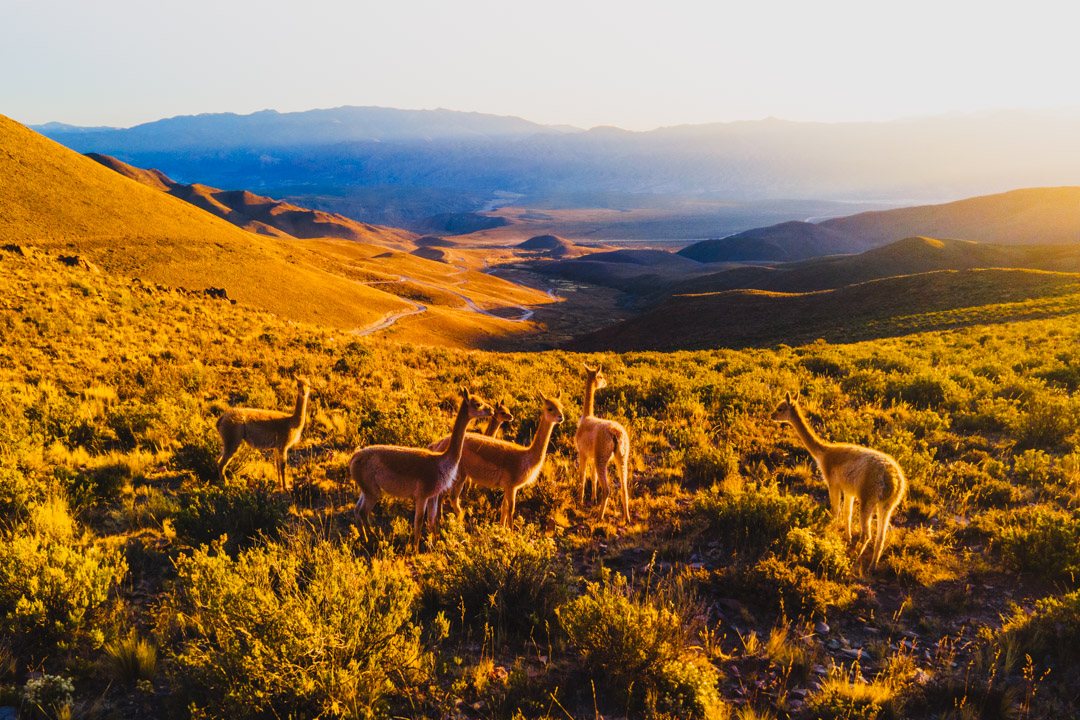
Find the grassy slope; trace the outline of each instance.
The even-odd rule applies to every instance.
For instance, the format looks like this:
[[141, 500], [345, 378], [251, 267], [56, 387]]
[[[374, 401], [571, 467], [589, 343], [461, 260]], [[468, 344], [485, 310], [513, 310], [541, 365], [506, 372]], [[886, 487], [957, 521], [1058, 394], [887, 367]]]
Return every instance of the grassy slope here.
[[316, 268], [310, 254], [287, 243], [253, 235], [186, 203], [124, 177], [33, 132], [0, 115], [0, 177], [8, 179], [0, 199], [0, 241], [61, 248], [84, 255], [102, 267], [132, 277], [192, 289], [224, 287], [232, 299], [276, 313], [282, 317], [347, 328], [368, 326], [386, 313], [405, 309], [409, 306], [393, 296]]
[[571, 348], [586, 350], [667, 350], [800, 344], [822, 338], [834, 342], [846, 342], [986, 322], [1002, 321], [1012, 315], [1032, 317], [1068, 314], [1080, 307], [1080, 274], [998, 269], [992, 270], [941, 271], [885, 278], [823, 291], [803, 293], [781, 293], [756, 290], [735, 290], [702, 294], [672, 296], [648, 312], [570, 343]]
[[922, 206], [885, 211], [873, 211], [822, 222], [822, 227], [852, 235], [877, 246], [909, 236], [949, 237], [981, 242], [1010, 244], [1080, 243], [1080, 187], [1058, 187], [1054, 188], [1027, 188], [994, 195], [982, 196], [939, 205]]
[[[810, 667], [835, 663], [873, 683], [897, 717], [947, 716], [959, 707], [1018, 711], [1014, 702], [1038, 703], [1031, 717], [1069, 716], [1076, 672], [1061, 663], [1037, 688], [1024, 688], [1019, 664], [993, 671], [978, 659], [977, 633], [999, 627], [1011, 601], [1028, 611], [1038, 598], [1076, 587], [1075, 576], [1051, 583], [1032, 571], [1002, 543], [1035, 505], [1057, 523], [1080, 498], [1077, 464], [1078, 315], [842, 346], [820, 344], [794, 349], [577, 356], [561, 352], [506, 355], [401, 346], [283, 321], [271, 315], [61, 265], [53, 257], [0, 252], [0, 325], [9, 341], [0, 346], [0, 419], [6, 429], [0, 467], [54, 488], [114, 466], [122, 470], [120, 494], [85, 504], [78, 519], [103, 541], [128, 548], [131, 572], [118, 589], [119, 626], [105, 628], [110, 635], [153, 625], [157, 606], [174, 592], [172, 560], [191, 543], [172, 522], [207, 485], [179, 462], [182, 453], [217, 451], [212, 419], [229, 403], [285, 408], [291, 401], [291, 372], [307, 373], [315, 384], [309, 426], [291, 458], [291, 475], [307, 489], [288, 499], [293, 520], [320, 528], [334, 543], [350, 543], [349, 509], [357, 491], [343, 482], [345, 462], [355, 445], [386, 441], [420, 445], [448, 431], [454, 388], [470, 382], [487, 398], [507, 397], [517, 417], [507, 436], [525, 441], [534, 426], [535, 392], [563, 389], [567, 421], [556, 430], [544, 478], [518, 497], [522, 520], [547, 529], [574, 566], [576, 591], [603, 566], [632, 576], [632, 582], [678, 612], [691, 638], [723, 672], [719, 688], [726, 701], [747, 702], [765, 717], [820, 718], [811, 705], [826, 694]], [[781, 495], [824, 506], [827, 497], [803, 449], [767, 417], [778, 394], [802, 388], [811, 420], [827, 439], [871, 444], [896, 454], [912, 485], [878, 575], [828, 574], [777, 549], [768, 568], [803, 568], [801, 579], [769, 580], [726, 544], [739, 527], [705, 524], [725, 497], [755, 497], [754, 483], [782, 487]], [[553, 617], [550, 629], [539, 644], [513, 635], [489, 646], [453, 624], [433, 667], [420, 687], [394, 676], [392, 716], [451, 715], [457, 703], [484, 703], [490, 717], [509, 716], [519, 706], [537, 717], [556, 699], [574, 718], [627, 711], [604, 693], [604, 676], [593, 686]], [[571, 464], [582, 360], [603, 364], [612, 382], [597, 398], [599, 414], [625, 422], [634, 440], [633, 522], [598, 521], [577, 503]], [[100, 648], [84, 644], [47, 653], [45, 671], [78, 674], [78, 695], [123, 701], [131, 691], [100, 684]], [[407, 543], [409, 504], [385, 500], [376, 513], [377, 530], [395, 547]], [[485, 494], [474, 492], [466, 497], [469, 534], [481, 532], [496, 510]], [[799, 537], [828, 551], [850, 556], [836, 530], [816, 526]], [[161, 678], [142, 702], [159, 715], [173, 699], [171, 685]], [[267, 463], [250, 456], [235, 468], [242, 484], [273, 472]], [[768, 520], [749, 515], [744, 531], [756, 542], [775, 542]], [[1047, 650], [1025, 647], [1041, 676]], [[181, 647], [166, 636], [160, 654], [169, 663]], [[516, 680], [499, 680], [490, 663], [514, 670]], [[791, 623], [788, 641], [763, 640]], [[814, 632], [814, 621], [823, 617], [831, 629]], [[1016, 685], [1016, 694], [1006, 702], [1001, 691]], [[1053, 548], [1075, 560], [1075, 549]]]

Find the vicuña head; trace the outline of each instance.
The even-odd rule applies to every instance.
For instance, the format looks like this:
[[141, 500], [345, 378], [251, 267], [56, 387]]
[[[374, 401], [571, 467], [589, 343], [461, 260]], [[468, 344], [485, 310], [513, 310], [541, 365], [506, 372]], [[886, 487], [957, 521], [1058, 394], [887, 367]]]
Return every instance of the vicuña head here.
[[[851, 521], [855, 500], [860, 502], [860, 524], [863, 542], [856, 560], [858, 564], [873, 539], [872, 564], [875, 569], [881, 556], [892, 516], [906, 493], [906, 482], [902, 470], [893, 458], [877, 450], [852, 444], [827, 442], [818, 437], [804, 417], [798, 405], [798, 399], [787, 393], [770, 417], [775, 421], [790, 424], [815, 461], [827, 484], [835, 523], [840, 521], [842, 503], [846, 503], [847, 539], [852, 540]], [[878, 519], [875, 535], [871, 538], [871, 521], [875, 513]]]
[[428, 524], [433, 530], [437, 522], [440, 496], [453, 485], [458, 474], [467, 427], [472, 419], [493, 417], [493, 409], [479, 397], [462, 388], [461, 400], [449, 441], [442, 451], [386, 445], [370, 446], [356, 451], [349, 462], [350, 476], [360, 487], [362, 492], [353, 512], [361, 521], [365, 537], [370, 526], [371, 511], [384, 492], [394, 497], [414, 499], [414, 551], [419, 549], [421, 526], [426, 511]]
[[274, 451], [276, 468], [283, 492], [286, 486], [287, 451], [299, 441], [305, 421], [307, 405], [312, 386], [306, 377], [296, 376], [297, 394], [293, 413], [246, 408], [234, 408], [229, 410], [218, 419], [217, 426], [223, 447], [218, 463], [219, 479], [224, 480], [225, 467], [244, 442], [256, 449]]

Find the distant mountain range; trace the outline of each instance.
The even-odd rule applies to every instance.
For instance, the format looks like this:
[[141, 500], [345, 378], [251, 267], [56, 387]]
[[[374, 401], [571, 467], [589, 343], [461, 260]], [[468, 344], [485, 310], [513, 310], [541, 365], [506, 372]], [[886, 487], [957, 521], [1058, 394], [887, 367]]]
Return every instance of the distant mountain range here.
[[124, 129], [78, 128], [51, 123], [34, 129], [80, 152], [102, 152], [139, 167], [156, 167], [182, 183], [203, 182], [224, 188], [246, 188], [275, 196], [274, 188], [320, 188], [328, 203], [344, 188], [395, 188], [460, 193], [460, 204], [441, 196], [438, 213], [481, 210], [477, 197], [503, 191], [529, 196], [550, 193], [589, 195], [590, 202], [600, 194], [708, 195], [733, 200], [814, 198], [848, 200], [933, 201], [1033, 186], [1080, 184], [1080, 118], [1017, 112], [872, 123], [804, 123], [770, 120], [671, 127], [640, 133], [611, 128], [578, 129], [546, 126], [515, 118], [441, 110], [411, 111], [380, 108], [351, 107], [295, 113], [213, 114], [172, 118]]

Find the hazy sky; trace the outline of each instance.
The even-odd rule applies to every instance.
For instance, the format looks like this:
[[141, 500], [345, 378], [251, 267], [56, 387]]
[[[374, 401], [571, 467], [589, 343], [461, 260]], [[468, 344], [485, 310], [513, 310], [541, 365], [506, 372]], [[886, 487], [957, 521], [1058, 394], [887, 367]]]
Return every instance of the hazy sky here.
[[213, 112], [291, 111], [351, 105], [473, 110], [586, 127], [605, 124], [643, 130], [663, 125], [774, 117], [817, 121], [870, 120], [1004, 108], [1080, 107], [1080, 46], [1074, 2], [1033, 0], [1007, 4], [943, 0], [891, 2], [822, 0], [713, 2], [606, 0], [431, 0], [255, 2], [251, 0], [161, 2], [154, 0], [0, 0], [0, 112], [30, 125], [49, 121], [127, 126], [174, 115]]

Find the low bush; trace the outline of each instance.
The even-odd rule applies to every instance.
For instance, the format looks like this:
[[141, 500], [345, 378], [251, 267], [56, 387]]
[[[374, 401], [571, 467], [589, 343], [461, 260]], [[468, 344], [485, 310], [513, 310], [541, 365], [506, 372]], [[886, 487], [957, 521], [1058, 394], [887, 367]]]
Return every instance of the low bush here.
[[33, 507], [28, 522], [0, 536], [0, 634], [13, 638], [15, 655], [25, 658], [49, 653], [51, 646], [70, 649], [85, 642], [98, 647], [104, 640], [103, 628], [107, 618], [111, 591], [124, 577], [127, 571], [126, 562], [119, 550], [77, 535], [74, 524], [61, 502], [53, 501]]
[[827, 510], [807, 496], [782, 494], [775, 484], [747, 486], [744, 490], [728, 494], [717, 492], [701, 494], [695, 499], [691, 512], [711, 536], [722, 543], [733, 552], [753, 558], [782, 543], [793, 528], [808, 528], [821, 531], [828, 521]]
[[156, 677], [158, 664], [156, 644], [147, 639], [141, 638], [133, 630], [126, 637], [106, 644], [104, 649], [109, 669], [113, 677], [122, 682], [133, 684], [139, 681], [151, 681]]
[[618, 706], [637, 705], [655, 705], [650, 710], [682, 717], [724, 717], [726, 712], [717, 691], [718, 673], [696, 650], [692, 650], [679, 616], [674, 612], [644, 599], [635, 598], [623, 576], [607, 572], [600, 583], [589, 583], [585, 594], [569, 602], [558, 610], [559, 619], [582, 658], [584, 667], [598, 688]]
[[1016, 669], [1026, 654], [1044, 666], [1051, 665], [1067, 668], [1075, 667], [1080, 660], [1080, 591], [1075, 591], [1063, 596], [1040, 599], [1031, 610], [1016, 608], [997, 632], [984, 632], [982, 636], [984, 660], [1001, 665], [1007, 673]]
[[177, 579], [162, 618], [161, 632], [173, 638], [170, 669], [174, 701], [195, 716], [242, 718], [299, 717], [368, 717], [382, 713], [388, 693], [417, 682], [422, 656], [418, 629], [410, 623], [416, 591], [408, 570], [400, 560], [357, 558], [352, 545], [301, 535], [243, 552], [233, 560], [220, 547], [202, 548], [177, 561]]
[[722, 447], [707, 446], [703, 447], [696, 447], [686, 452], [683, 459], [683, 486], [689, 488], [706, 487], [723, 482], [727, 478], [738, 473], [738, 457], [729, 444]]
[[251, 545], [255, 538], [261, 535], [272, 539], [277, 536], [287, 516], [289, 505], [289, 499], [274, 492], [273, 482], [254, 483], [252, 487], [232, 485], [194, 489], [181, 498], [182, 507], [176, 514], [174, 522], [179, 537], [192, 546], [214, 542], [226, 534], [225, 550], [234, 554], [237, 550]]
[[481, 526], [470, 534], [458, 523], [448, 528], [432, 552], [421, 560], [424, 605], [434, 612], [444, 611], [450, 619], [459, 618], [464, 626], [478, 628], [488, 625], [500, 640], [507, 633], [528, 636], [531, 631], [555, 620], [555, 609], [566, 599], [571, 571], [568, 561], [559, 554], [553, 541], [538, 534], [532, 525], [521, 532], [515, 532], [498, 525]]
[[997, 528], [997, 543], [1006, 567], [1021, 572], [1029, 572], [1046, 580], [1059, 580], [1074, 586], [1080, 581], [1080, 510], [1065, 511], [1039, 506], [1032, 506], [1013, 511], [1002, 518], [1002, 523]]
[[776, 613], [789, 616], [825, 617], [830, 609], [848, 610], [856, 601], [856, 593], [849, 585], [822, 577], [806, 567], [780, 558], [774, 555], [770, 555], [740, 570], [733, 571], [731, 576], [736, 594], [746, 600]]

